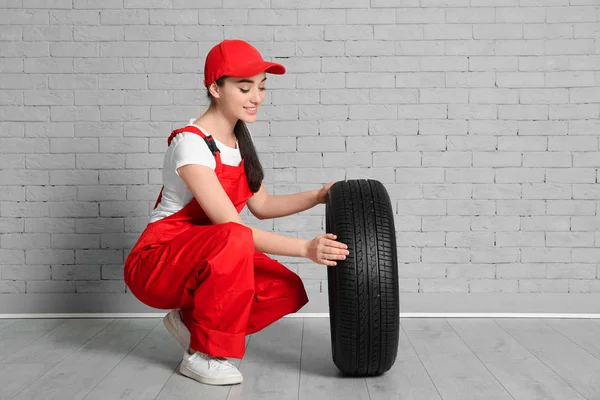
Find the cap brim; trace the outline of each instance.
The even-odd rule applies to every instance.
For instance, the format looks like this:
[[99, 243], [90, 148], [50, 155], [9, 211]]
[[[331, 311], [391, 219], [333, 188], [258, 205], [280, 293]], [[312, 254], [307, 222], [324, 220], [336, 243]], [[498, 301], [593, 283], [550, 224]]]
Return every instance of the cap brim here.
[[256, 75], [263, 72], [280, 75], [285, 73], [286, 71], [285, 67], [281, 64], [266, 61], [262, 61], [262, 62], [250, 64], [245, 66], [234, 72], [233, 71], [228, 74], [229, 76], [242, 77], [248, 77]]

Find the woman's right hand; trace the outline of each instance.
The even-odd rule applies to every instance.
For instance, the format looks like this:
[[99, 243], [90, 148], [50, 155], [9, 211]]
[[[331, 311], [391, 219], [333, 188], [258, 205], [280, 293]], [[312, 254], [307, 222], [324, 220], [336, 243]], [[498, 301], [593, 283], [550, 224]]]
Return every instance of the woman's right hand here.
[[349, 253], [347, 249], [347, 245], [335, 240], [338, 236], [331, 234], [323, 234], [307, 242], [305, 253], [307, 258], [311, 259], [314, 263], [330, 266], [334, 266], [337, 264], [335, 260], [344, 260]]

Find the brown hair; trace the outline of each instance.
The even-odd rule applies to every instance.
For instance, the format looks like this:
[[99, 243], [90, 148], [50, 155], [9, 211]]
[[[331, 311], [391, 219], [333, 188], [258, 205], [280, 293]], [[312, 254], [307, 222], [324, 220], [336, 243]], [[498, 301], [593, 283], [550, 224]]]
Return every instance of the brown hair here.
[[[234, 133], [237, 140], [241, 155], [245, 162], [245, 171], [249, 186], [252, 192], [255, 193], [259, 190], [264, 178], [264, 172], [254, 145], [245, 121], [238, 120], [234, 128]], [[214, 82], [220, 87], [222, 87], [227, 77], [223, 76]], [[207, 90], [207, 94], [211, 101], [210, 108], [215, 107], [215, 102], [208, 89]]]

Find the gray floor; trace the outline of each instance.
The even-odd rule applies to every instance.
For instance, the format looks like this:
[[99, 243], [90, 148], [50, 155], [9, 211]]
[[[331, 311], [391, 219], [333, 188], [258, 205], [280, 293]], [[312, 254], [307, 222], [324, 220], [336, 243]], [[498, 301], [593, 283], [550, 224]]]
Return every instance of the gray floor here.
[[600, 399], [600, 320], [464, 319], [403, 319], [399, 354], [394, 367], [383, 376], [369, 379], [341, 377], [331, 360], [328, 319], [319, 318], [284, 318], [266, 329], [248, 338], [247, 353], [243, 360], [235, 360], [246, 378], [243, 384], [230, 387], [216, 387], [203, 385], [176, 373], [183, 350], [164, 328], [160, 319], [90, 319], [0, 320], [0, 399], [103, 399], [262, 399], [311, 399], [364, 399], [379, 400], [402, 399], [446, 400], [541, 399]]

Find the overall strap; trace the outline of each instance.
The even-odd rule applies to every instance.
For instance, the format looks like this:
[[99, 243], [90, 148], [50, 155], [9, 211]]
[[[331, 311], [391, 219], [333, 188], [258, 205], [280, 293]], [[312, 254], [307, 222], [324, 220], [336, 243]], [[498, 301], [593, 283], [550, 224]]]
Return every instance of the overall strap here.
[[216, 160], [216, 173], [220, 170], [221, 166], [221, 162], [220, 151], [217, 146], [212, 136], [204, 134], [200, 129], [193, 125], [189, 125], [182, 128], [174, 130], [171, 134], [168, 139], [168, 145], [170, 145], [173, 139], [177, 134], [185, 132], [189, 132], [194, 133], [202, 137], [211, 151]]
[[[203, 138], [215, 158], [216, 164], [215, 173], [220, 172], [222, 164], [221, 162], [220, 151], [215, 143], [214, 138], [210, 135], [206, 135], [199, 129], [195, 126], [189, 125], [175, 130], [169, 136], [167, 141], [169, 146], [176, 135], [180, 133], [187, 132], [195, 133], [196, 134]], [[161, 189], [157, 199], [155, 203], [154, 208], [156, 208], [162, 199], [162, 194], [164, 189], [164, 185]]]

